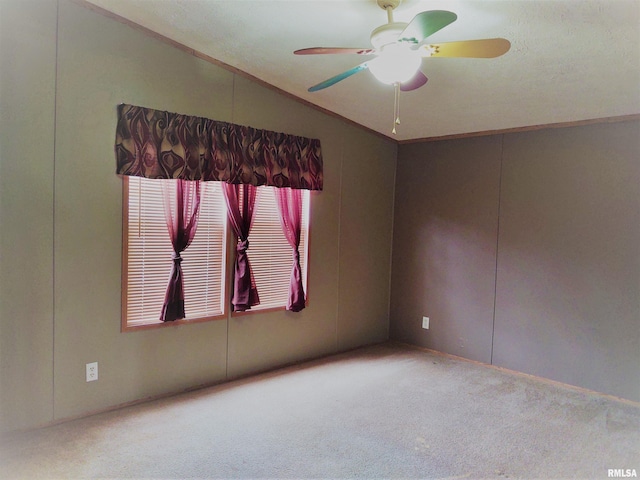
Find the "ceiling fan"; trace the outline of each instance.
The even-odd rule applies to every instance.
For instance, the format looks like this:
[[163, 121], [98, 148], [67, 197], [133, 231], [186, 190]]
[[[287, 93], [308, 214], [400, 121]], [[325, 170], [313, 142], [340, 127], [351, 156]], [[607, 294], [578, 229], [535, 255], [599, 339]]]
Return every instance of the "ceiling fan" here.
[[377, 0], [377, 4], [387, 12], [388, 22], [372, 31], [371, 36], [372, 48], [315, 47], [293, 51], [297, 55], [332, 54], [354, 54], [375, 57], [309, 88], [308, 92], [315, 92], [331, 86], [357, 73], [368, 69], [380, 82], [395, 85], [394, 127], [392, 132], [396, 134], [395, 127], [399, 122], [399, 91], [412, 91], [426, 84], [428, 80], [421, 70], [422, 58], [429, 57], [442, 57], [493, 58], [505, 54], [510, 48], [510, 42], [502, 38], [496, 38], [460, 41], [432, 44], [425, 42], [428, 37], [455, 21], [458, 16], [453, 12], [441, 10], [424, 11], [418, 14], [408, 23], [394, 21], [393, 10], [399, 6], [402, 0]]

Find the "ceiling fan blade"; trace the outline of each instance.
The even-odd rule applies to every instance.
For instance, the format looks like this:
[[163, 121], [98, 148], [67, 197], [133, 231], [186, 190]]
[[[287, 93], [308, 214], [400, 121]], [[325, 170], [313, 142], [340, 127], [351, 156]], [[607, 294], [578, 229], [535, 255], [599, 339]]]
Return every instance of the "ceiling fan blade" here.
[[327, 54], [349, 54], [368, 55], [372, 55], [378, 52], [374, 49], [350, 48], [343, 48], [339, 47], [335, 48], [331, 47], [315, 47], [311, 48], [300, 49], [293, 52], [294, 54], [299, 55]]
[[356, 66], [351, 69], [341, 73], [322, 82], [309, 88], [308, 91], [311, 92], [315, 92], [333, 85], [349, 77], [350, 76], [368, 68], [368, 62], [365, 62]]
[[409, 80], [405, 82], [401, 83], [400, 88], [401, 91], [411, 91], [421, 87], [422, 86], [427, 83], [428, 79], [419, 69], [418, 72]]
[[494, 58], [505, 54], [510, 48], [510, 42], [503, 38], [491, 38], [493, 39], [470, 40], [464, 41], [448, 42], [436, 44], [426, 44], [419, 47], [422, 55], [426, 57], [447, 57], [484, 58]]
[[426, 38], [453, 22], [457, 19], [457, 15], [452, 12], [440, 10], [435, 10], [431, 11], [425, 11], [420, 13], [415, 16], [400, 35], [398, 41], [406, 41], [414, 43], [419, 43]]

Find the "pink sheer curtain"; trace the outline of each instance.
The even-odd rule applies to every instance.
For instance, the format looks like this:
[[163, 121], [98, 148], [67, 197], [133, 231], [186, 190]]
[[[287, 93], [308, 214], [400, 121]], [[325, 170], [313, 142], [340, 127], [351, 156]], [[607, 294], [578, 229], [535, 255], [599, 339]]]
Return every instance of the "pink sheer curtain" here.
[[165, 322], [185, 318], [184, 291], [183, 274], [181, 265], [182, 259], [180, 254], [189, 246], [195, 235], [198, 221], [200, 201], [200, 185], [199, 181], [174, 180], [177, 182], [175, 192], [164, 183], [163, 190], [166, 223], [174, 251], [173, 256], [173, 265], [167, 289], [160, 319]]
[[234, 289], [232, 299], [233, 311], [245, 311], [259, 304], [259, 298], [247, 253], [249, 246], [248, 238], [252, 222], [257, 190], [255, 186], [246, 184], [242, 185], [223, 183], [223, 191], [227, 205], [228, 217], [238, 241], [236, 247], [236, 255], [234, 269]]
[[289, 297], [287, 305], [287, 310], [298, 312], [305, 308], [305, 296], [302, 279], [299, 248], [301, 231], [302, 215], [302, 191], [298, 189], [286, 188], [275, 188], [276, 198], [280, 214], [283, 231], [287, 240], [293, 251], [293, 263], [290, 280]]

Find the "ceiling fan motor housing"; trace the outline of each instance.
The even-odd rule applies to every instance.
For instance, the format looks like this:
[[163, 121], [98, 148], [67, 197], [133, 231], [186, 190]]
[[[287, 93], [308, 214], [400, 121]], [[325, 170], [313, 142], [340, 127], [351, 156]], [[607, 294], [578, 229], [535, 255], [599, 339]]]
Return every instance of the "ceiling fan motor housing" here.
[[395, 22], [383, 25], [373, 30], [370, 37], [372, 45], [375, 49], [379, 49], [384, 46], [396, 42], [400, 35], [405, 29], [409, 23], [403, 22]]

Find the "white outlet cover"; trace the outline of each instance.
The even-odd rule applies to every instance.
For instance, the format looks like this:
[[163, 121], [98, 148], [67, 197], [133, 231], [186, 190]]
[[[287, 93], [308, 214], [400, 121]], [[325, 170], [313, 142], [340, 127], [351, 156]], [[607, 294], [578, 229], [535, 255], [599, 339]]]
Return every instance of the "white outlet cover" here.
[[426, 316], [422, 318], [422, 328], [425, 329], [429, 329], [429, 321], [430, 321], [429, 317], [426, 317]]
[[98, 380], [98, 364], [97, 362], [94, 362], [86, 364], [86, 382], [89, 382]]

